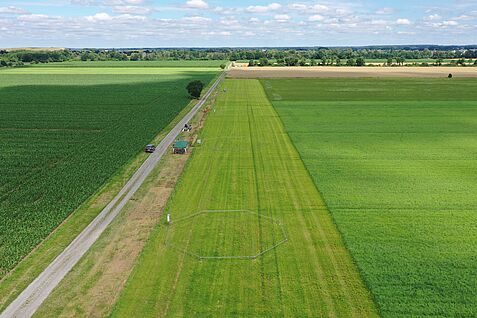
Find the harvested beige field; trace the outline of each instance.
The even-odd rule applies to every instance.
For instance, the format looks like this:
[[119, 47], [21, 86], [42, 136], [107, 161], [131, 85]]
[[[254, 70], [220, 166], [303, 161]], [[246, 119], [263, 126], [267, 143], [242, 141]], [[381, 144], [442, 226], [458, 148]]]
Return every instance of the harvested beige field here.
[[256, 67], [252, 68], [244, 67], [239, 68], [233, 68], [228, 72], [228, 77], [237, 78], [330, 78], [345, 77], [349, 78], [370, 77], [426, 77], [430, 78], [447, 77], [450, 72], [455, 77], [477, 77], [477, 67]]

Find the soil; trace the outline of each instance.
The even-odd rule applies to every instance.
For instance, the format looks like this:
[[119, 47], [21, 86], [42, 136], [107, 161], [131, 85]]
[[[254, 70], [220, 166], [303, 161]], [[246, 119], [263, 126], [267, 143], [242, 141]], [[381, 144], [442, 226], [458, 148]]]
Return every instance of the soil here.
[[235, 78], [342, 78], [385, 77], [414, 77], [433, 78], [446, 77], [451, 73], [455, 77], [477, 77], [477, 67], [334, 67], [330, 66], [328, 67], [254, 67], [250, 68], [246, 67], [240, 67], [232, 68], [228, 73], [228, 77]]

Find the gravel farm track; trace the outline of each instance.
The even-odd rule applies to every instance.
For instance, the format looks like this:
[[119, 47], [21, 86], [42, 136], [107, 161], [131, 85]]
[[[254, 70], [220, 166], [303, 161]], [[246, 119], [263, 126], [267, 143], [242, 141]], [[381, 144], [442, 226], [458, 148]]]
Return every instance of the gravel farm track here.
[[447, 77], [449, 73], [456, 77], [477, 77], [477, 67], [345, 67], [321, 66], [319, 67], [235, 67], [228, 73], [228, 77], [235, 78], [353, 78], [376, 77], [389, 77], [432, 78]]
[[56, 259], [6, 308], [4, 312], [0, 314], [0, 318], [27, 317], [31, 317], [54, 289], [96, 241], [108, 226], [121, 211], [129, 199], [133, 196], [153, 170], [179, 134], [186, 123], [188, 123], [202, 106], [225, 77], [225, 72], [216, 79], [216, 80], [207, 92], [202, 98], [192, 109], [167, 135], [158, 146], [156, 152], [147, 159], [125, 185], [118, 194], [104, 209]]

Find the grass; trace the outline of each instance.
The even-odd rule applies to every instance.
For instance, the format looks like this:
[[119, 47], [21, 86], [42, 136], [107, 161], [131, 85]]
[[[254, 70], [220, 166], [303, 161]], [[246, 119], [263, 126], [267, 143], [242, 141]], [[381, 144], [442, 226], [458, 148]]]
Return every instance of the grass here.
[[[203, 210], [249, 210], [257, 213], [231, 217], [215, 215], [213, 221], [193, 221], [177, 229], [174, 224], [167, 226], [164, 219], [153, 232], [112, 314], [115, 317], [316, 317], [324, 316], [349, 317], [377, 316], [373, 304], [339, 235], [327, 209], [293, 145], [285, 131], [258, 80], [227, 80], [217, 99], [215, 110], [211, 112], [201, 137], [203, 144], [195, 148], [193, 154], [166, 210], [172, 217], [173, 222]], [[170, 238], [189, 251], [200, 251], [218, 256], [249, 253], [250, 249], [265, 249], [268, 244], [281, 241], [283, 234], [278, 228], [267, 223], [270, 218], [282, 223], [289, 241], [254, 260], [201, 260], [165, 245]]]
[[191, 79], [199, 79], [208, 82], [217, 74], [212, 70], [202, 72], [192, 71], [188, 73], [182, 70], [175, 74], [169, 71], [152, 75], [105, 75], [99, 70], [90, 75], [69, 74], [65, 68], [62, 74], [55, 76], [33, 72], [26, 74], [0, 73], [0, 136], [2, 140], [0, 155], [0, 219], [0, 279], [4, 276], [83, 202], [102, 186], [120, 169], [142, 151], [143, 146], [154, 138], [190, 101], [184, 88]]
[[[111, 79], [112, 75], [128, 75], [137, 77], [147, 75], [155, 76], [159, 78], [167, 76], [180, 77], [189, 76], [190, 74], [210, 72], [218, 72], [220, 68], [204, 67], [191, 67], [187, 68], [171, 67], [116, 67], [112, 66], [98, 67], [80, 67], [80, 66], [68, 68], [69, 67], [49, 67], [49, 65], [45, 65], [44, 67], [21, 67], [0, 69], [0, 75], [55, 75], [94, 75], [99, 77], [95, 80], [101, 81], [101, 77], [106, 78], [106, 83], [111, 83], [111, 80], [115, 81], [123, 82], [127, 79], [123, 78]], [[70, 81], [75, 81], [75, 79], [71, 77]], [[150, 81], [143, 77], [143, 81]]]
[[476, 79], [462, 79], [449, 81], [445, 79], [315, 79], [274, 80], [262, 80], [267, 92], [330, 210], [345, 241], [384, 317], [473, 317], [477, 315], [477, 269], [475, 256], [477, 252], [477, 219], [476, 178], [472, 172], [476, 169], [477, 144], [475, 129], [477, 122], [477, 106]]

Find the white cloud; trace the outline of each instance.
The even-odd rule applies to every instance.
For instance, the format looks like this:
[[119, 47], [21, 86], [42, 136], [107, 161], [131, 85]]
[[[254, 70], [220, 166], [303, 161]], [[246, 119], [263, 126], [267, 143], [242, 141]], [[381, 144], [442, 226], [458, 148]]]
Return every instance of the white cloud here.
[[300, 11], [302, 13], [324, 13], [330, 11], [330, 9], [328, 6], [320, 4], [313, 5], [309, 5], [301, 3], [293, 3], [288, 6], [289, 9]]
[[114, 18], [107, 13], [103, 12], [102, 13], [98, 13], [92, 16], [87, 16], [86, 19], [91, 22], [97, 22], [110, 21]]
[[17, 17], [17, 20], [21, 21], [36, 22], [43, 21], [49, 18], [49, 16], [44, 14], [30, 14], [26, 15], [21, 15]]
[[461, 21], [471, 20], [475, 18], [466, 14], [462, 14], [464, 15], [461, 15], [457, 17], [453, 18], [453, 20], [463, 20]]
[[0, 7], [0, 14], [28, 14], [29, 12], [23, 9], [11, 6], [7, 7]]
[[411, 25], [411, 21], [408, 19], [404, 18], [400, 18], [396, 20], [396, 24], [401, 25]]
[[433, 21], [440, 20], [443, 18], [439, 15], [437, 14], [433, 14], [431, 15], [430, 15], [424, 18], [425, 21]]
[[259, 19], [254, 17], [255, 18], [250, 18], [249, 21], [251, 23], [257, 23], [261, 21]]
[[74, 5], [89, 6], [97, 5], [99, 4], [98, 1], [94, 0], [71, 0], [70, 3]]
[[146, 4], [146, 0], [70, 0], [70, 3], [74, 5], [87, 6], [102, 6], [109, 7], [130, 6], [138, 6]]
[[388, 21], [379, 19], [377, 20], [371, 20], [370, 24], [373, 25], [380, 26], [384, 26], [388, 25]]
[[353, 13], [351, 9], [349, 8], [339, 8], [335, 10], [335, 14], [338, 16], [342, 16], [340, 17], [351, 15]]
[[128, 4], [135, 5], [137, 5], [144, 4], [145, 2], [145, 0], [122, 0]]
[[197, 9], [205, 9], [209, 8], [209, 4], [202, 0], [190, 0], [186, 2], [185, 6], [186, 8]]
[[213, 8], [213, 12], [223, 15], [229, 15], [234, 14], [240, 11], [239, 9], [235, 8], [228, 8], [220, 7], [221, 6]]
[[288, 6], [290, 9], [302, 11], [306, 11], [308, 7], [307, 5], [298, 3], [293, 3], [295, 4], [291, 4]]
[[282, 6], [281, 4], [275, 3], [271, 3], [270, 5], [264, 6], [258, 5], [260, 6], [251, 6], [247, 7], [246, 11], [252, 13], [265, 13], [267, 12], [279, 10]]
[[447, 20], [449, 21], [443, 21], [443, 23], [441, 23], [445, 26], [456, 26], [460, 24], [458, 22], [451, 20]]
[[290, 20], [292, 18], [289, 15], [285, 14], [274, 15], [274, 20], [280, 22], [286, 22]]
[[183, 21], [195, 23], [206, 23], [211, 21], [213, 21], [209, 18], [198, 16], [195, 16], [191, 17], [186, 17], [182, 19]]
[[107, 13], [103, 12], [90, 16], [86, 16], [85, 19], [86, 21], [94, 23], [115, 23], [113, 24], [129, 23], [139, 21], [144, 21], [147, 19], [143, 16], [139, 15], [124, 14], [118, 15], [113, 16]]
[[314, 16], [310, 16], [308, 19], [308, 21], [315, 22], [319, 21], [323, 21], [325, 18], [321, 15], [312, 15]]
[[329, 7], [325, 5], [318, 4], [311, 6], [311, 10], [315, 13], [323, 13], [329, 11]]
[[394, 8], [386, 7], [379, 9], [376, 11], [376, 14], [383, 15], [389, 15], [394, 13], [397, 11]]
[[232, 35], [232, 33], [228, 31], [222, 31], [218, 32], [214, 31], [209, 31], [211, 32], [201, 32], [202, 35], [209, 36], [219, 35], [222, 36], [227, 36], [227, 37]]
[[[102, 5], [109, 6], [128, 5], [140, 5], [145, 4], [145, 0], [103, 0]], [[90, 1], [92, 0], [88, 0]]]
[[137, 6], [114, 6], [112, 10], [116, 13], [127, 14], [135, 14], [142, 15], [149, 14], [151, 11], [151, 9], [145, 7]]

